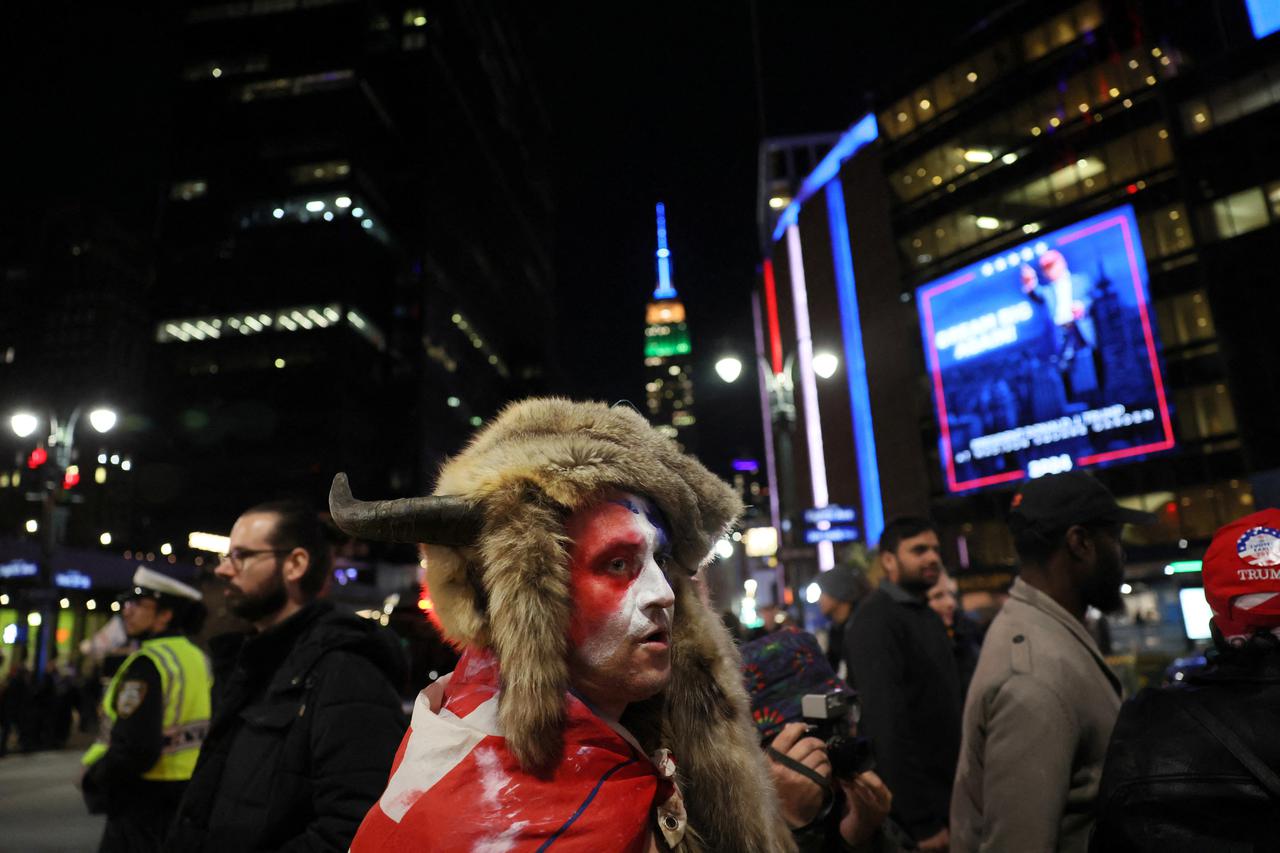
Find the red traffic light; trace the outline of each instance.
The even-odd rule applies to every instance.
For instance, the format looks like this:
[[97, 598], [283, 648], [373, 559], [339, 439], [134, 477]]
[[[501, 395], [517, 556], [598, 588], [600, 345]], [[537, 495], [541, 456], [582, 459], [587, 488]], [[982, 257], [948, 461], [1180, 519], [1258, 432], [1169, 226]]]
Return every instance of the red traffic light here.
[[71, 467], [64, 474], [63, 489], [70, 489], [76, 486], [80, 481], [80, 474], [77, 468]]
[[48, 458], [48, 454], [45, 448], [41, 447], [36, 447], [30, 452], [27, 462], [28, 469], [37, 469], [46, 462]]

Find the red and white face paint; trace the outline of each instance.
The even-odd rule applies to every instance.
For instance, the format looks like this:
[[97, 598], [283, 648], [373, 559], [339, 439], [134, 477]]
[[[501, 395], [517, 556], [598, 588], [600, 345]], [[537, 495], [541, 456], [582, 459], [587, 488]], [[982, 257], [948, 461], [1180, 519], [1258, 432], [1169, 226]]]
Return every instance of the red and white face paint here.
[[573, 613], [569, 630], [571, 675], [575, 687], [600, 713], [617, 718], [628, 703], [648, 698], [664, 688], [670, 677], [670, 646], [675, 597], [665, 572], [669, 559], [669, 537], [659, 513], [650, 501], [637, 495], [618, 492], [569, 516], [565, 530], [572, 539], [570, 577]]

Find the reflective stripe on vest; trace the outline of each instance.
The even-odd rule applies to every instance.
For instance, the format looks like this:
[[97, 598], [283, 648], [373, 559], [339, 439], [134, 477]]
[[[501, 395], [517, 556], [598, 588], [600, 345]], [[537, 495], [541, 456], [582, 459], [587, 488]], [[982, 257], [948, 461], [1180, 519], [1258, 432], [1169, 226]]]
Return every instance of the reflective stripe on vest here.
[[159, 673], [164, 704], [162, 753], [156, 763], [142, 775], [143, 779], [161, 781], [180, 781], [189, 779], [193, 773], [199, 750], [209, 726], [212, 677], [206, 655], [185, 637], [175, 636], [149, 639], [122, 664], [111, 681], [103, 701], [102, 735], [83, 756], [82, 764], [89, 765], [99, 760], [109, 747], [109, 734], [116, 721], [115, 698], [124, 674], [139, 656], [147, 656]]

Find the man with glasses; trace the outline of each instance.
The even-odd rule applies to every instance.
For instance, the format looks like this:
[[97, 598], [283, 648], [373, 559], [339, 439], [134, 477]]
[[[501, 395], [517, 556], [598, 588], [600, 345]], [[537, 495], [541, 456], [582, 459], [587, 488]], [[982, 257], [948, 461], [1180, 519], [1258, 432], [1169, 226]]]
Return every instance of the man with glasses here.
[[169, 838], [169, 850], [346, 850], [367, 809], [379, 796], [406, 724], [397, 690], [405, 676], [405, 663], [394, 637], [372, 622], [340, 611], [320, 598], [331, 570], [330, 548], [315, 512], [293, 501], [258, 505], [240, 516], [231, 530], [228, 553], [222, 556], [215, 574], [223, 580], [227, 610], [251, 624], [254, 630], [215, 637], [210, 643], [214, 662], [214, 712], [208, 738]]
[[90, 812], [108, 814], [99, 851], [161, 851], [168, 827], [192, 772], [210, 720], [210, 672], [207, 656], [187, 638], [202, 626], [205, 613], [199, 590], [145, 567], [136, 569], [132, 590], [123, 596], [122, 618], [128, 638], [141, 642], [141, 646], [120, 665], [108, 688], [102, 704], [102, 736], [81, 759], [86, 768], [80, 785]]

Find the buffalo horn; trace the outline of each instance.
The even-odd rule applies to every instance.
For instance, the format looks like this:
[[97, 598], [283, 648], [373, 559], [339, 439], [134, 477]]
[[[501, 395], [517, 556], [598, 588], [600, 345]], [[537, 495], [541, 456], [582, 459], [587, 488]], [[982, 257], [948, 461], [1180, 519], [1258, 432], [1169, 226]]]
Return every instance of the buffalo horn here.
[[375, 541], [410, 543], [424, 543], [455, 547], [474, 545], [478, 539], [482, 528], [482, 516], [479, 508], [456, 496], [433, 496], [374, 501], [363, 501], [353, 498], [346, 473], [338, 473], [333, 481], [329, 498], [330, 511], [335, 524], [349, 535]]

